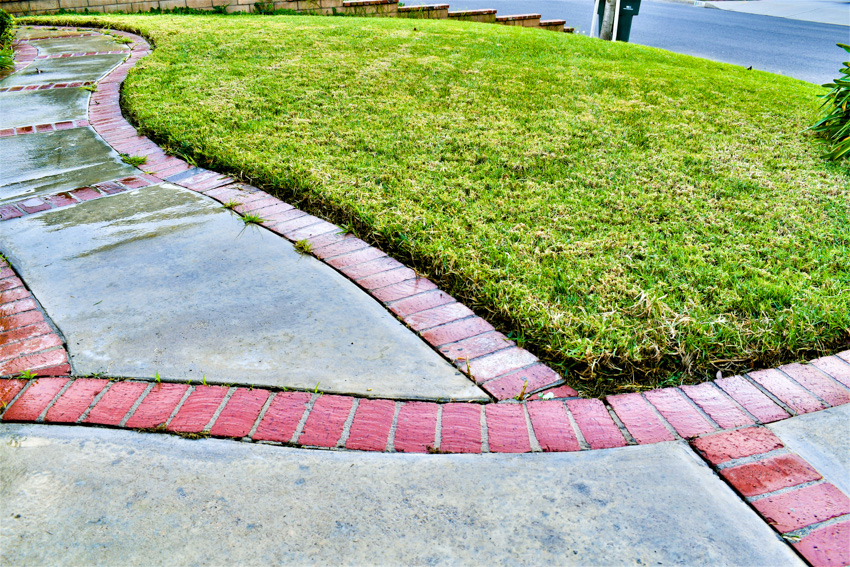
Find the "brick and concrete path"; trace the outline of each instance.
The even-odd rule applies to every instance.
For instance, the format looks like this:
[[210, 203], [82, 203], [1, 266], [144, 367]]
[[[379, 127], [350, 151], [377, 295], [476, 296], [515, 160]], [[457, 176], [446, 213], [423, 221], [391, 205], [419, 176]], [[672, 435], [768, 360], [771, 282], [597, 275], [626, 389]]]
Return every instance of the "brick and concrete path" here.
[[[366, 243], [253, 187], [169, 156], [123, 120], [118, 103], [119, 83], [150, 48], [142, 38], [118, 31], [125, 44], [90, 30], [43, 30], [23, 29], [16, 73], [0, 81], [0, 152], [9, 158], [0, 167], [0, 267], [0, 377], [0, 448], [1, 517], [19, 520], [0, 531], [0, 556], [12, 564], [39, 562], [65, 548], [66, 563], [113, 563], [130, 556], [141, 562], [309, 562], [392, 563], [509, 561], [575, 563], [795, 564], [840, 565], [850, 563], [847, 455], [850, 352], [703, 384], [584, 400], [560, 376], [424, 278]], [[121, 154], [147, 157], [140, 169], [126, 164]], [[244, 549], [235, 542], [247, 535], [257, 543]], [[51, 520], [53, 540], [38, 530]], [[45, 521], [47, 504], [56, 514]]]

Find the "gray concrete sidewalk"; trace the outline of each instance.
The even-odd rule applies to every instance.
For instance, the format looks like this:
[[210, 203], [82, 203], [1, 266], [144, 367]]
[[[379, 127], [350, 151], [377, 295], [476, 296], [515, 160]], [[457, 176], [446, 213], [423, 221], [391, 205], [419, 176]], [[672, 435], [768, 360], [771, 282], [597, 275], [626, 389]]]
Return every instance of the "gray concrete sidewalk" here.
[[416, 455], [302, 450], [215, 440], [197, 440], [113, 430], [32, 425], [1, 425], [0, 430], [0, 517], [0, 561], [5, 564], [195, 565], [199, 564], [468, 565], [614, 565], [618, 564], [747, 565], [802, 565], [793, 551], [682, 442], [579, 453], [518, 455]]
[[[704, 5], [705, 7], [750, 14], [770, 16], [803, 21], [846, 26], [850, 26], [850, 3], [840, 0], [760, 0], [748, 1], [722, 0], [701, 3], [697, 0], [696, 5]], [[849, 30], [845, 42], [850, 42], [850, 32]]]

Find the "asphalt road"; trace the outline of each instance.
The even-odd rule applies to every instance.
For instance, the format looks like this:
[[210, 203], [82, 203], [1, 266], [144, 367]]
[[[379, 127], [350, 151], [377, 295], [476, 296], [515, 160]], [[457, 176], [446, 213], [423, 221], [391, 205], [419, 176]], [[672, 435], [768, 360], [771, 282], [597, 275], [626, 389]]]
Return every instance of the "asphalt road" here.
[[[631, 42], [710, 59], [781, 74], [820, 84], [830, 81], [837, 76], [842, 62], [848, 59], [848, 54], [835, 43], [850, 43], [850, 27], [800, 21], [776, 17], [739, 13], [716, 9], [698, 8], [691, 5], [651, 1], [644, 1], [632, 25]], [[500, 15], [530, 13], [540, 13], [544, 19], [564, 19], [580, 33], [589, 34], [593, 4], [592, 0], [451, 0], [451, 10], [495, 8]]]

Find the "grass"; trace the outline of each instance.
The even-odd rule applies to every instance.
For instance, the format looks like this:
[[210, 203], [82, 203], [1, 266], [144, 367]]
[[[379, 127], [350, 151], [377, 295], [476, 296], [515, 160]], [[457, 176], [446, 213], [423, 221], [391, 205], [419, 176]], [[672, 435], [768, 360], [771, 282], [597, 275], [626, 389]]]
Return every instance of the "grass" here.
[[138, 167], [145, 164], [147, 160], [147, 157], [143, 155], [139, 155], [133, 156], [126, 154], [120, 154], [123, 161], [131, 166]]
[[850, 339], [850, 168], [821, 160], [819, 143], [804, 129], [814, 121], [821, 87], [778, 76], [634, 45], [601, 42], [580, 36], [474, 23], [319, 17], [86, 16], [53, 18], [54, 23], [97, 24], [144, 33], [157, 47], [129, 76], [122, 95], [126, 111], [144, 133], [207, 166], [239, 175], [309, 212], [356, 229], [359, 234], [431, 278], [547, 362], [570, 374], [569, 382], [587, 394], [646, 388], [674, 379], [689, 382], [831, 352]]

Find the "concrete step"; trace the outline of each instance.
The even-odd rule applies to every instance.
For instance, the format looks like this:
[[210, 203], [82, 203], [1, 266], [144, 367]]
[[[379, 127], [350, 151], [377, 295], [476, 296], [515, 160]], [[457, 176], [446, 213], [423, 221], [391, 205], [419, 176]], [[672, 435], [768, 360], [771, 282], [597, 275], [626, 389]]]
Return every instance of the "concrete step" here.
[[541, 14], [519, 14], [515, 15], [497, 16], [495, 20], [497, 24], [526, 27], [540, 27]]
[[554, 31], [561, 32], [565, 31], [566, 20], [542, 20], [538, 23], [540, 27], [548, 31]]
[[398, 18], [421, 19], [448, 19], [449, 4], [435, 4], [433, 5], [426, 5], [404, 6], [398, 8]]
[[398, 0], [345, 0], [342, 5], [342, 12], [349, 15], [362, 16], [372, 16], [395, 17], [398, 15]]
[[471, 21], [485, 23], [495, 23], [497, 10], [493, 9], [479, 9], [477, 10], [455, 11], [448, 12], [448, 18], [451, 19], [463, 21]]

